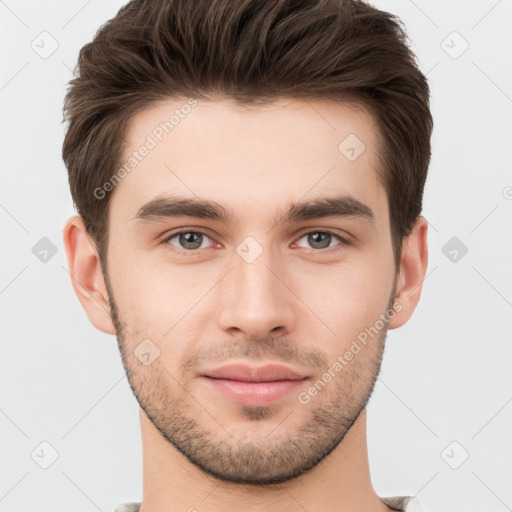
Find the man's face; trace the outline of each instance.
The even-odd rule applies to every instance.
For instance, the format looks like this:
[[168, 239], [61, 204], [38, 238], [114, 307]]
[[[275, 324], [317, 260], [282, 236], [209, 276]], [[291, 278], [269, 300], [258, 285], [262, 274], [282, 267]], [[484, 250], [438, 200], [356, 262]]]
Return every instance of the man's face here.
[[[379, 372], [387, 326], [382, 320], [392, 309], [395, 275], [386, 192], [377, 179], [376, 122], [365, 111], [330, 101], [280, 101], [270, 106], [245, 108], [226, 101], [200, 102], [158, 141], [153, 131], [186, 101], [164, 102], [135, 116], [130, 127], [126, 160], [152, 137], [157, 143], [115, 188], [111, 199], [107, 283], [119, 344], [129, 381], [142, 409], [164, 437], [198, 467], [222, 480], [250, 484], [285, 481], [314, 467], [339, 444], [368, 401]], [[256, 398], [224, 391], [223, 383], [204, 376], [213, 370], [232, 362], [257, 367], [270, 363], [283, 365], [308, 378], [294, 383], [286, 394]], [[212, 201], [234, 216], [220, 220], [201, 216], [164, 216], [146, 206], [150, 201], [178, 196], [184, 199]], [[339, 204], [328, 217], [296, 216], [283, 223], [279, 218], [293, 204], [341, 197], [352, 198], [371, 210], [372, 217], [354, 210], [351, 216]]]

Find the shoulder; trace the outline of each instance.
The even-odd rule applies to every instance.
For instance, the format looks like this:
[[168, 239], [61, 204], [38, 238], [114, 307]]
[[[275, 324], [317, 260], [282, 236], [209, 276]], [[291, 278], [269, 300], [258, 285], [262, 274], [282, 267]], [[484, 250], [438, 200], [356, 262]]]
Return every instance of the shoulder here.
[[390, 497], [380, 497], [381, 500], [387, 505], [399, 511], [406, 512], [425, 512], [421, 506], [418, 499], [414, 496], [394, 496]]
[[138, 512], [141, 504], [140, 502], [126, 502], [117, 506], [114, 512]]

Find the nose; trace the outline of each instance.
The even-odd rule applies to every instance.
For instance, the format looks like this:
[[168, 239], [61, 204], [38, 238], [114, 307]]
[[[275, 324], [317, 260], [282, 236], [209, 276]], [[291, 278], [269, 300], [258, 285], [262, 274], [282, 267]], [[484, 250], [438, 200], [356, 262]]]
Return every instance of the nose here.
[[222, 304], [219, 316], [220, 328], [232, 335], [242, 335], [253, 338], [262, 339], [270, 335], [274, 336], [286, 334], [294, 329], [296, 320], [296, 309], [300, 303], [290, 288], [290, 277], [283, 268], [272, 257], [270, 250], [264, 250], [256, 260], [251, 262], [246, 261], [235, 252], [232, 262], [233, 268], [222, 282], [220, 302]]

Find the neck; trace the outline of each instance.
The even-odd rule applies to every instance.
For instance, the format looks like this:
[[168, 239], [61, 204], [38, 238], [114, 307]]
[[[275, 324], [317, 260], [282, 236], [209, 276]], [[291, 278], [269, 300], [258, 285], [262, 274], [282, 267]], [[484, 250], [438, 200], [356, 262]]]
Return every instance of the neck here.
[[347, 512], [357, 510], [372, 512], [386, 512], [393, 510], [386, 506], [374, 491], [371, 483], [368, 460], [366, 433], [366, 409], [361, 413], [338, 446], [316, 466], [306, 473], [283, 483], [264, 486], [251, 486], [221, 481], [205, 473], [194, 465], [172, 445], [165, 440], [141, 409], [140, 416], [143, 452], [143, 498], [140, 512], [214, 512], [241, 509], [252, 512], [264, 510], [268, 512], [305, 512]]

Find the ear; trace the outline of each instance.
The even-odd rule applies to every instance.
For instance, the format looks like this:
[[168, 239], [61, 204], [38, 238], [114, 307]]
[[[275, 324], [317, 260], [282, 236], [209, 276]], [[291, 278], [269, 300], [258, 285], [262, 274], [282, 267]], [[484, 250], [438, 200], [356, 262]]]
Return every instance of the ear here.
[[421, 294], [423, 281], [426, 273], [428, 262], [428, 246], [427, 239], [428, 223], [424, 217], [419, 216], [409, 236], [404, 239], [402, 246], [402, 255], [399, 275], [397, 276], [395, 302], [397, 314], [389, 321], [388, 328], [393, 329], [401, 326], [409, 320], [413, 313], [419, 301]]
[[91, 323], [98, 329], [108, 334], [116, 334], [116, 330], [111, 318], [108, 297], [96, 245], [86, 230], [84, 223], [80, 215], [76, 215], [67, 220], [63, 235], [63, 240], [67, 256], [68, 268], [75, 292]]

